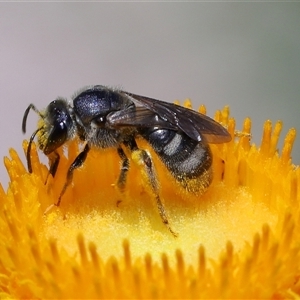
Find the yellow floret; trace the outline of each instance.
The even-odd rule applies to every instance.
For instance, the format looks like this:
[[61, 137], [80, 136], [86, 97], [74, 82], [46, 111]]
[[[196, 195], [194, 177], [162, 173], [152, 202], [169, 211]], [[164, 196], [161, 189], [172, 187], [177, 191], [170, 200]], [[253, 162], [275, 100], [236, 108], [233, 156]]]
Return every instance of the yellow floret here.
[[[281, 155], [277, 150], [277, 143], [282, 126], [281, 122], [276, 123], [273, 130], [270, 120], [265, 122], [261, 147], [250, 144], [251, 120], [246, 118], [241, 132], [235, 131], [235, 124], [227, 108], [214, 117], [238, 137], [225, 144], [212, 145], [214, 179], [207, 191], [200, 196], [185, 193], [167, 172], [165, 167], [149, 148], [156, 167], [161, 189], [161, 197], [168, 215], [170, 224], [179, 235], [175, 238], [162, 222], [151, 191], [138, 165], [133, 163], [129, 173], [125, 194], [121, 194], [115, 186], [121, 164], [115, 150], [99, 151], [92, 149], [84, 165], [74, 172], [73, 182], [63, 197], [60, 207], [43, 214], [56, 201], [64, 184], [68, 167], [78, 153], [78, 140], [68, 144], [68, 158], [60, 150], [61, 160], [55, 179], [48, 177], [48, 168], [40, 162], [34, 144], [32, 151], [33, 174], [29, 174], [15, 151], [10, 149], [10, 158], [5, 158], [5, 164], [11, 180], [7, 192], [0, 188], [1, 207], [0, 218], [0, 298], [204, 298], [208, 299], [225, 298], [299, 298], [300, 292], [300, 220], [299, 216], [300, 190], [300, 167], [292, 164], [291, 151], [296, 132], [292, 128], [287, 135]], [[199, 111], [206, 113], [203, 105]], [[139, 162], [138, 157], [133, 157], [134, 161]], [[25, 151], [28, 143], [24, 143]]]

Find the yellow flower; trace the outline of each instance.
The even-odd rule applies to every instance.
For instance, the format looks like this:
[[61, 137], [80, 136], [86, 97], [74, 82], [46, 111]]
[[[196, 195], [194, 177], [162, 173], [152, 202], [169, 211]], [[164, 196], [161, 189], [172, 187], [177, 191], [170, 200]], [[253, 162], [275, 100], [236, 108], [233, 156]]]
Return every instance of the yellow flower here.
[[[201, 196], [188, 195], [176, 184], [160, 161], [155, 159], [162, 197], [171, 225], [179, 235], [176, 239], [162, 222], [150, 191], [142, 177], [138, 166], [133, 165], [129, 173], [125, 197], [120, 195], [114, 184], [119, 173], [118, 157], [114, 150], [97, 151], [91, 150], [84, 166], [75, 172], [72, 184], [62, 198], [61, 206], [44, 213], [50, 205], [56, 202], [63, 185], [68, 167], [78, 152], [78, 141], [71, 143], [68, 147], [68, 157], [61, 151], [61, 161], [55, 178], [47, 178], [49, 169], [39, 161], [35, 146], [32, 152], [33, 173], [29, 174], [15, 151], [10, 149], [10, 159], [5, 157], [5, 164], [11, 180], [7, 192], [0, 188], [0, 298], [187, 298], [300, 298], [300, 205], [300, 168], [292, 164], [290, 155], [296, 132], [293, 128], [288, 132], [281, 153], [277, 152], [277, 143], [282, 126], [280, 122], [276, 123], [273, 130], [270, 121], [266, 121], [260, 148], [250, 144], [251, 120], [246, 119], [240, 136], [225, 144], [212, 145], [214, 180], [205, 194]], [[230, 133], [234, 136], [235, 124], [226, 107], [222, 112], [217, 112], [216, 119], [227, 126]]]

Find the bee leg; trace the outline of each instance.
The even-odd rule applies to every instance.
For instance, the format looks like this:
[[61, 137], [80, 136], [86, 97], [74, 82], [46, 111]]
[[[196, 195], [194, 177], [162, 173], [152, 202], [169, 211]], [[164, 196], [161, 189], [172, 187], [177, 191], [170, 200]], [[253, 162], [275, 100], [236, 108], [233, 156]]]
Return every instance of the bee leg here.
[[167, 215], [163, 204], [159, 196], [159, 187], [156, 174], [155, 173], [155, 169], [152, 160], [150, 156], [145, 150], [139, 149], [135, 141], [136, 140], [131, 140], [131, 141], [124, 143], [129, 149], [132, 153], [133, 158], [138, 164], [142, 163], [145, 169], [147, 178], [149, 181], [152, 190], [155, 196], [156, 202], [162, 222], [165, 224], [174, 237], [176, 237], [179, 235], [174, 231], [173, 231], [169, 223]]
[[60, 159], [60, 155], [55, 151], [54, 151], [52, 156], [50, 158], [50, 163], [49, 174], [53, 175], [51, 176], [53, 177], [55, 176], [59, 163]]
[[50, 174], [51, 174], [54, 179], [59, 163], [60, 159], [60, 158], [59, 154], [55, 151], [48, 156], [49, 160], [50, 168], [49, 166], [49, 171], [46, 178], [45, 182], [45, 186], [47, 184], [48, 178]]
[[153, 192], [154, 192], [157, 206], [159, 211], [160, 216], [163, 222], [174, 236], [176, 237], [179, 235], [175, 232], [174, 232], [170, 226], [166, 212], [163, 204], [160, 198], [159, 193], [159, 189], [158, 185], [157, 178], [151, 157], [149, 155], [145, 150], [137, 150], [140, 152], [139, 155], [141, 160], [143, 161], [147, 175], [148, 178]]
[[118, 154], [122, 161], [122, 164], [119, 177], [117, 183], [117, 185], [119, 189], [122, 193], [124, 192], [127, 176], [127, 175], [129, 168], [129, 160], [121, 147], [118, 147], [117, 152], [118, 150]]
[[65, 192], [67, 188], [70, 184], [71, 183], [73, 178], [73, 174], [74, 170], [81, 166], [84, 162], [90, 149], [90, 147], [86, 143], [84, 150], [78, 155], [70, 166], [67, 173], [66, 180], [66, 181], [60, 194], [58, 200], [56, 204], [53, 205], [58, 206], [59, 206], [61, 202], [61, 199]]

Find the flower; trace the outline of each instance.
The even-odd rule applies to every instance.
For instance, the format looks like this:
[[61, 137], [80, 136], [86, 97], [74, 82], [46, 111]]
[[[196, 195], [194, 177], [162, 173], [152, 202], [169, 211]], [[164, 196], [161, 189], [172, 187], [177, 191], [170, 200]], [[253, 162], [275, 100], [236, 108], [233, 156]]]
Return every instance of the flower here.
[[[261, 146], [250, 145], [251, 120], [246, 118], [242, 132], [235, 131], [235, 120], [229, 117], [229, 109], [225, 108], [222, 112], [217, 112], [215, 118], [226, 126], [235, 139], [225, 144], [212, 145], [214, 179], [206, 193], [201, 196], [187, 194], [179, 187], [166, 170], [164, 165], [153, 155], [161, 188], [161, 194], [171, 226], [180, 234], [175, 238], [162, 222], [152, 196], [138, 166], [133, 164], [128, 176], [125, 196], [120, 194], [114, 185], [119, 172], [118, 157], [114, 150], [91, 151], [84, 165], [74, 172], [72, 184], [67, 190], [59, 207], [48, 208], [58, 199], [69, 166], [78, 153], [78, 141], [73, 142], [60, 152], [61, 159], [55, 179], [48, 175], [48, 168], [40, 162], [34, 144], [32, 151], [33, 174], [29, 174], [15, 151], [10, 149], [10, 158], [5, 158], [5, 165], [10, 177], [10, 183], [7, 192], [0, 188], [1, 209], [0, 214], [0, 298], [257, 298], [300, 298], [300, 220], [299, 216], [300, 190], [300, 168], [291, 163], [291, 152], [296, 133], [295, 128], [288, 131], [281, 154], [276, 148], [282, 126], [281, 122], [277, 122], [273, 129], [270, 121], [265, 121]], [[205, 113], [205, 108], [201, 106], [200, 111]], [[28, 147], [24, 141], [24, 150]]]

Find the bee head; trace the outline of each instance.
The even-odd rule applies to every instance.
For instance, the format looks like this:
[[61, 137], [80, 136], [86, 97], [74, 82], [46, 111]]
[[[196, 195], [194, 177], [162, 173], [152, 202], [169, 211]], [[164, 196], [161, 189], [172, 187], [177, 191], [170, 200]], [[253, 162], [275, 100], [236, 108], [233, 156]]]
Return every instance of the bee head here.
[[28, 114], [31, 109], [35, 111], [40, 117], [38, 129], [33, 133], [30, 139], [27, 151], [27, 160], [29, 172], [32, 172], [30, 157], [31, 145], [36, 135], [37, 135], [38, 139], [38, 145], [41, 150], [47, 155], [54, 151], [65, 143], [69, 140], [74, 130], [73, 121], [71, 115], [71, 108], [68, 104], [66, 100], [58, 99], [51, 102], [47, 107], [44, 112], [40, 112], [33, 104], [30, 104], [26, 110], [23, 117], [22, 128], [24, 134], [26, 131], [26, 123]]
[[66, 142], [70, 137], [70, 133], [73, 128], [73, 122], [70, 113], [70, 108], [65, 100], [59, 99], [51, 102], [46, 109], [45, 112], [39, 122], [41, 130], [39, 131], [38, 138], [38, 143], [41, 150], [47, 155], [54, 151]]

